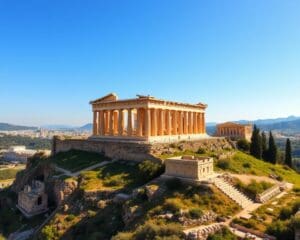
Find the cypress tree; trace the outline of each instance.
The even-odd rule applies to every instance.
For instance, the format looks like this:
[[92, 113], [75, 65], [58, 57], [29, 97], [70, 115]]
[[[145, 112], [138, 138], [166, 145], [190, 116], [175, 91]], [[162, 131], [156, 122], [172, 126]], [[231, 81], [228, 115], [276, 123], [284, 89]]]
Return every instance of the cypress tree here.
[[264, 161], [267, 161], [267, 150], [268, 152], [267, 145], [267, 138], [265, 132], [262, 132], [261, 138], [262, 140], [262, 157]]
[[285, 155], [285, 164], [289, 166], [290, 167], [292, 167], [292, 152], [290, 139], [288, 138], [286, 142]]
[[260, 131], [255, 124], [254, 127], [251, 139], [250, 152], [251, 155], [259, 159], [263, 158], [262, 157], [262, 149], [261, 138]]
[[276, 144], [273, 136], [271, 131], [270, 130], [269, 142], [268, 157], [268, 161], [271, 163], [276, 164], [278, 159], [278, 152]]

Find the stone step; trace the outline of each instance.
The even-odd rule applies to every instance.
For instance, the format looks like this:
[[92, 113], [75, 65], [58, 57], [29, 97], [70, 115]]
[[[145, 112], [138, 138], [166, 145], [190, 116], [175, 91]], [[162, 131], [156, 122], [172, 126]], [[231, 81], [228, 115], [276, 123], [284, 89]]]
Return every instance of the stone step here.
[[218, 188], [230, 198], [243, 208], [245, 208], [254, 202], [246, 196], [237, 189], [228, 183], [224, 180], [220, 178], [215, 178], [213, 181], [216, 187]]

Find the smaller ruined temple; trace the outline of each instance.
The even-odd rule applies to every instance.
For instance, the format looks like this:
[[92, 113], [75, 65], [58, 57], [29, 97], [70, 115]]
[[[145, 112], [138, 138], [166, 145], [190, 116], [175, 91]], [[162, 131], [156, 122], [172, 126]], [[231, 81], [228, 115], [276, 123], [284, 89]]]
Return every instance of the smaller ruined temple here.
[[241, 139], [245, 139], [249, 141], [251, 140], [253, 128], [251, 124], [240, 124], [232, 122], [228, 122], [220, 124], [219, 124], [215, 127], [217, 128], [216, 132], [216, 136], [221, 137], [228, 137], [228, 138], [236, 140]]
[[31, 185], [25, 185], [24, 190], [18, 193], [18, 202], [17, 207], [25, 216], [25, 217], [29, 218], [34, 216], [45, 212], [48, 211], [48, 197], [46, 193], [45, 192], [45, 185], [43, 182], [39, 181], [33, 181]]
[[166, 177], [174, 177], [178, 178], [192, 182], [196, 182], [206, 180], [210, 177], [214, 175], [214, 171], [213, 158], [207, 157], [184, 156], [180, 156], [182, 157], [176, 157], [165, 160], [166, 170], [165, 174], [163, 175]]

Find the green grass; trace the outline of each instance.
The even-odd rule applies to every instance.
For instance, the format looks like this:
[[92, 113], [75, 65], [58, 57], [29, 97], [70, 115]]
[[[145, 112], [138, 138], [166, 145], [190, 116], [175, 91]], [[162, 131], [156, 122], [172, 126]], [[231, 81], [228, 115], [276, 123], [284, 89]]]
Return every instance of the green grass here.
[[[229, 165], [226, 171], [239, 174], [250, 174], [260, 176], [270, 176], [270, 174], [274, 174], [278, 176], [282, 177], [282, 179], [288, 182], [295, 184], [296, 187], [300, 187], [300, 176], [297, 172], [282, 165], [277, 164], [275, 165], [257, 159], [247, 154], [240, 152], [236, 152], [231, 159], [228, 159]], [[215, 161], [215, 166], [216, 170], [223, 171], [222, 169], [218, 168], [218, 161]]]
[[240, 181], [238, 181], [235, 185], [235, 187], [254, 200], [256, 200], [255, 199], [257, 195], [262, 193], [273, 186], [275, 185], [273, 184], [268, 182], [262, 181], [263, 182], [258, 182], [254, 180], [250, 180], [252, 181], [248, 184], [245, 184]]
[[89, 152], [75, 150], [71, 150], [67, 152], [63, 152], [59, 153], [53, 157], [49, 159], [57, 165], [57, 166], [70, 171], [73, 172], [79, 171], [83, 169], [101, 162], [105, 161], [109, 161], [110, 159], [101, 154]]
[[13, 179], [17, 176], [15, 175], [22, 170], [24, 169], [18, 168], [12, 168], [10, 169], [5, 169], [1, 170], [0, 168], [0, 180], [4, 180]]
[[127, 192], [140, 185], [144, 184], [146, 182], [140, 177], [139, 172], [138, 165], [134, 165], [122, 164], [118, 162], [114, 162], [116, 163], [111, 163], [97, 169], [89, 171], [84, 172], [81, 174], [82, 178], [81, 188], [86, 191], [93, 190], [117, 190], [122, 189]]

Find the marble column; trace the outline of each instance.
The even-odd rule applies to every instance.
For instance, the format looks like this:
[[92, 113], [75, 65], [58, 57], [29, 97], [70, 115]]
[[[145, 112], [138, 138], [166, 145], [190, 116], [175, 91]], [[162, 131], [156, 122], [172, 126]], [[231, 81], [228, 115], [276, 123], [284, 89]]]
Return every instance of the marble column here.
[[177, 135], [177, 131], [178, 133], [177, 129], [178, 125], [177, 127], [177, 111], [173, 111], [172, 116], [172, 126], [173, 132], [172, 133], [173, 135]]
[[150, 110], [151, 114], [151, 136], [157, 136], [157, 109], [152, 109]]
[[184, 125], [183, 117], [183, 115], [184, 117], [183, 112], [179, 111], [177, 112], [178, 114], [178, 135], [182, 135], [183, 133], [183, 123]]
[[114, 125], [113, 129], [114, 135], [118, 135], [118, 111], [114, 111], [113, 120], [114, 118], [113, 122], [114, 120]]
[[171, 135], [171, 112], [170, 110], [166, 110], [166, 133], [167, 135]]
[[99, 135], [103, 136], [104, 134], [104, 112], [102, 109], [99, 113], [100, 126], [99, 129]]
[[150, 109], [145, 109], [145, 119], [144, 117], [145, 123], [145, 136], [147, 137], [151, 136], [151, 114]]
[[199, 133], [202, 134], [203, 130], [202, 117], [202, 113], [200, 113], [199, 116], [199, 122], [200, 128]]
[[119, 109], [118, 120], [118, 135], [121, 136], [123, 135], [124, 124], [123, 123], [123, 109]]
[[127, 134], [128, 136], [132, 136], [132, 109], [128, 109], [128, 121], [127, 130]]
[[104, 133], [107, 134], [109, 134], [109, 112], [107, 109], [105, 112], [105, 129]]
[[193, 114], [193, 134], [197, 134], [197, 128], [198, 130], [197, 123], [197, 114], [195, 111]]
[[141, 111], [142, 111], [141, 109], [137, 109], [137, 136], [142, 136], [143, 134], [142, 120]]
[[165, 111], [161, 109], [158, 109], [159, 112], [158, 117], [158, 122], [159, 120], [158, 127], [158, 135], [160, 136], [164, 135], [165, 123]]
[[113, 136], [114, 134], [114, 110], [110, 110], [109, 119], [109, 135]]
[[205, 117], [205, 113], [202, 113], [202, 120], [203, 128], [203, 132], [201, 133], [205, 134], [206, 132], [206, 124]]
[[97, 123], [97, 112], [95, 111], [93, 111], [93, 135], [97, 135], [98, 124]]
[[184, 134], [188, 134], [188, 112], [184, 112]]
[[192, 119], [193, 121], [192, 116], [192, 112], [189, 112], [188, 115], [188, 133], [191, 134], [193, 133], [193, 128], [192, 121], [193, 123]]

